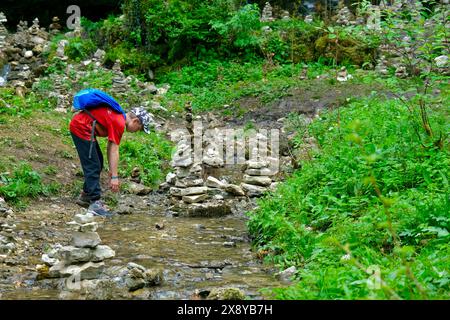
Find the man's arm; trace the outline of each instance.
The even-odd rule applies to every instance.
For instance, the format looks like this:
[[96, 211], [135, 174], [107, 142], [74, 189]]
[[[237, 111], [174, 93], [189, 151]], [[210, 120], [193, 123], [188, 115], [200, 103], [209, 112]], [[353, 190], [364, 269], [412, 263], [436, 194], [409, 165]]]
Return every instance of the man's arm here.
[[110, 184], [111, 190], [115, 192], [119, 191], [118, 167], [119, 157], [119, 145], [118, 145], [113, 142], [109, 140], [108, 139], [107, 150], [107, 154], [109, 166], [110, 177], [114, 177], [110, 180]]

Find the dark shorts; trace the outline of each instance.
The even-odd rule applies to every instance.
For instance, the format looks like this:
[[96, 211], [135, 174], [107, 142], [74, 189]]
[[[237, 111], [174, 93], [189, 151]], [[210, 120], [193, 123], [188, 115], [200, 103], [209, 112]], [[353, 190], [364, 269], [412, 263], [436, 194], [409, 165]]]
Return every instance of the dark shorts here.
[[92, 201], [98, 200], [101, 196], [100, 177], [101, 172], [103, 168], [103, 156], [97, 141], [94, 141], [92, 151], [91, 158], [89, 158], [89, 153], [91, 142], [87, 140], [82, 139], [71, 133], [72, 138], [76, 147], [80, 160], [84, 176], [84, 181], [83, 190], [87, 197]]

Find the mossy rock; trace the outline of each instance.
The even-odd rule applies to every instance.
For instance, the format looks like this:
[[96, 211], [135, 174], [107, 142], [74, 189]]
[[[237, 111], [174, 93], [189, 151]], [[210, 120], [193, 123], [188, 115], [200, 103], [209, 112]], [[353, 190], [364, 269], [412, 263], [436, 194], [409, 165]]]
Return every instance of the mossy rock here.
[[315, 47], [310, 44], [305, 44], [301, 43], [303, 44], [297, 44], [293, 46], [293, 61], [294, 63], [305, 62], [310, 62], [314, 61], [314, 48]]
[[366, 62], [373, 62], [375, 58], [376, 52], [375, 48], [371, 48], [361, 42], [351, 38], [341, 39], [336, 43], [336, 39], [330, 39], [328, 34], [325, 34], [317, 39], [314, 44], [316, 52], [316, 58], [324, 57], [332, 59], [337, 59], [337, 63], [347, 62], [353, 64], [361, 66]]
[[220, 288], [218, 289], [213, 289], [208, 296], [208, 300], [245, 300], [246, 298], [245, 294], [239, 289], [235, 288]]

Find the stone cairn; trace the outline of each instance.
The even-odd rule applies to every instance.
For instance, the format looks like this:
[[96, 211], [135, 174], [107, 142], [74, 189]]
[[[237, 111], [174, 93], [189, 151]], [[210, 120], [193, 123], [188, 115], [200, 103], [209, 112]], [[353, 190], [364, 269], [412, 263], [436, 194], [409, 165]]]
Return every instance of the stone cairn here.
[[313, 21], [313, 16], [311, 15], [306, 15], [304, 19], [305, 22], [308, 23], [312, 23]]
[[[45, 30], [39, 27], [39, 21], [36, 17], [32, 25], [29, 29], [27, 21], [21, 21], [17, 27], [17, 32], [8, 36], [5, 32], [0, 31], [0, 41], [3, 48], [1, 51], [6, 55], [6, 61], [9, 65], [8, 84], [15, 88], [16, 95], [24, 97], [26, 90], [34, 83], [36, 77], [45, 69], [45, 65], [44, 61], [41, 57], [44, 47], [48, 42], [49, 35]], [[0, 14], [0, 20], [6, 21], [4, 14]], [[4, 39], [1, 36], [6, 36]]]
[[308, 79], [308, 66], [306, 65], [304, 66], [303, 67], [299, 77], [300, 80], [304, 80]]
[[246, 162], [247, 168], [243, 177], [243, 183], [241, 183], [241, 187], [244, 191], [247, 196], [252, 197], [258, 197], [263, 195], [267, 191], [272, 189], [277, 185], [272, 180], [272, 176], [276, 174], [275, 170], [271, 169], [271, 162], [268, 160], [260, 160], [254, 161], [250, 160]]
[[343, 4], [343, 2], [339, 4], [340, 8], [336, 16], [336, 24], [341, 25], [347, 26], [352, 24], [353, 18], [353, 16], [348, 7]]
[[116, 60], [114, 64], [112, 69], [114, 74], [112, 81], [112, 84], [113, 90], [119, 94], [125, 94], [128, 90], [128, 83], [127, 78], [126, 78], [121, 70], [121, 62], [120, 60]]
[[284, 9], [281, 13], [281, 19], [284, 20], [289, 20], [290, 18], [290, 16], [289, 11], [285, 10]]
[[7, 19], [3, 12], [0, 12], [0, 51], [4, 49], [6, 44], [6, 38], [8, 34], [8, 32], [5, 26], [4, 25], [7, 21]]
[[[217, 123], [211, 117], [207, 119], [208, 129], [202, 137], [204, 154], [201, 161], [193, 160], [191, 152], [193, 148], [192, 144], [195, 139], [204, 133], [193, 131], [202, 129], [192, 127], [192, 111], [189, 103], [186, 107], [186, 117], [187, 127], [190, 137], [183, 139], [183, 131], [172, 135], [172, 140], [177, 143], [177, 150], [172, 159], [172, 166], [175, 170], [166, 176], [166, 182], [160, 187], [169, 187], [173, 206], [187, 209], [189, 215], [197, 216], [203, 213], [217, 215], [230, 211], [228, 201], [236, 197], [255, 197], [260, 196], [269, 189], [273, 189], [276, 185], [271, 178], [277, 173], [278, 159], [267, 157], [263, 158], [257, 156], [258, 149], [253, 150], [251, 160], [246, 162], [246, 169], [240, 185], [233, 184], [205, 173], [210, 169], [219, 168], [224, 166], [223, 154], [218, 146], [224, 146], [218, 140], [222, 139], [222, 132], [217, 126], [221, 123]], [[267, 145], [268, 139], [265, 135], [257, 134], [256, 139], [259, 145]], [[237, 146], [241, 149], [245, 146]]]
[[388, 67], [386, 57], [383, 55], [381, 55], [377, 61], [377, 64], [374, 70], [383, 76], [387, 76], [389, 72], [388, 71]]
[[59, 17], [56, 16], [52, 18], [52, 22], [49, 27], [49, 30], [52, 35], [55, 35], [60, 33], [62, 29], [62, 27], [59, 22], [61, 22], [60, 21]]
[[15, 233], [16, 225], [8, 221], [12, 218], [14, 213], [10, 207], [6, 203], [4, 199], [0, 197], [0, 258], [6, 258], [10, 254], [16, 249], [16, 244], [17, 238], [16, 240]]
[[337, 72], [337, 76], [336, 80], [340, 82], [344, 82], [349, 80], [350, 79], [354, 77], [350, 74], [348, 72], [345, 66], [344, 66]]
[[180, 199], [185, 203], [190, 204], [203, 202], [209, 198], [207, 192], [208, 190], [202, 177], [202, 165], [198, 162], [194, 163], [192, 156], [192, 146], [189, 144], [193, 139], [194, 134], [192, 121], [193, 119], [191, 106], [189, 102], [185, 107], [186, 111], [185, 119], [187, 124], [187, 128], [190, 135], [187, 140], [180, 136], [173, 139], [178, 141], [177, 150], [173, 157], [171, 166], [175, 169], [175, 173], [169, 173], [166, 178], [166, 182], [170, 185], [174, 185], [170, 189], [170, 194], [176, 199]]
[[368, 30], [372, 30], [379, 31], [381, 28], [380, 23], [381, 25], [381, 14], [380, 7], [376, 5], [369, 5], [367, 9], [367, 13], [366, 26]]
[[262, 13], [260, 20], [262, 22], [270, 22], [274, 20], [273, 15], [273, 11], [272, 7], [269, 2], [266, 2], [264, 7]]
[[395, 76], [399, 78], [404, 78], [408, 77], [408, 73], [405, 66], [401, 65], [397, 67], [395, 71]]
[[106, 53], [105, 51], [101, 49], [97, 49], [97, 50], [94, 54], [92, 61], [96, 67], [100, 67], [105, 59]]
[[101, 240], [97, 232], [98, 224], [95, 220], [95, 215], [88, 211], [84, 214], [76, 214], [73, 221], [67, 223], [74, 229], [70, 246], [55, 245], [51, 251], [42, 255], [42, 260], [45, 265], [38, 265], [37, 270], [42, 278], [63, 278], [70, 277], [75, 280], [96, 279], [101, 276], [105, 268], [104, 260], [114, 257], [115, 253], [109, 246], [101, 245]]

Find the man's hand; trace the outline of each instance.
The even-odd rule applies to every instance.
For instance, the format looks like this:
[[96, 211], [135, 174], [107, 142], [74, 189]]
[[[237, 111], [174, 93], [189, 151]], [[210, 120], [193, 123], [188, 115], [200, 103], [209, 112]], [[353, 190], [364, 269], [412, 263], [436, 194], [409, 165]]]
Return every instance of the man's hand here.
[[113, 192], [118, 192], [120, 188], [120, 183], [118, 178], [111, 178], [110, 181], [110, 187]]

